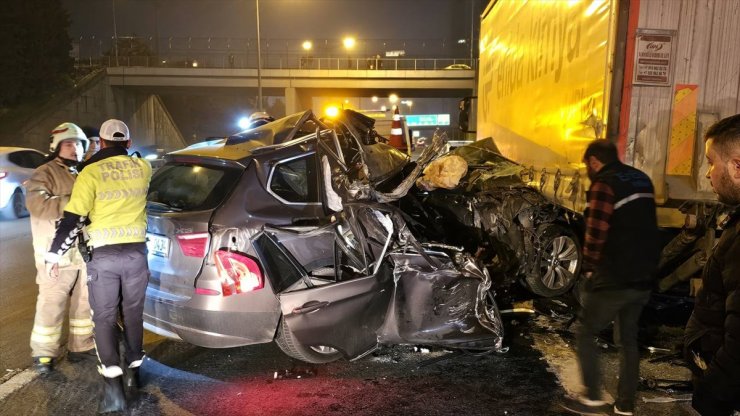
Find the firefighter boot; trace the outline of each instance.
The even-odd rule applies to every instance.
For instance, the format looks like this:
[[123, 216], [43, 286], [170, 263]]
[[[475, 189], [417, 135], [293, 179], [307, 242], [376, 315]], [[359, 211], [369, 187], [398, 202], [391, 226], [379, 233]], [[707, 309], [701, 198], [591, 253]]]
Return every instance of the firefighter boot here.
[[126, 401], [123, 388], [122, 377], [120, 376], [110, 378], [108, 377], [103, 377], [104, 385], [103, 396], [98, 407], [98, 414], [101, 414], [113, 412], [120, 412], [126, 410]]
[[140, 367], [141, 361], [137, 361], [137, 362], [128, 366], [125, 371], [123, 380], [126, 396], [130, 400], [137, 400], [139, 396], [139, 390], [141, 387], [140, 371]]
[[34, 364], [34, 368], [39, 374], [44, 375], [51, 373], [53, 370], [53, 357], [33, 357]]
[[140, 373], [139, 374], [140, 367], [128, 367], [124, 375], [124, 385], [126, 389], [132, 391], [140, 389], [141, 386]]

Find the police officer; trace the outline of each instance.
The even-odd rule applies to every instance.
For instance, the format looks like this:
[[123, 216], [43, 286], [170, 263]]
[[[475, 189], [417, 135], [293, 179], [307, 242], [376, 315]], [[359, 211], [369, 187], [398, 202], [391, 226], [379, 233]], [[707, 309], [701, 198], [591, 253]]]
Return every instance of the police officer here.
[[[87, 230], [90, 237], [88, 244], [92, 249], [91, 259], [87, 264], [89, 298], [93, 316], [95, 344], [100, 362], [98, 369], [104, 380], [104, 392], [98, 408], [99, 413], [122, 411], [127, 407], [123, 390], [124, 366], [127, 387], [138, 388], [138, 371], [144, 357], [142, 344], [144, 299], [148, 278], [145, 205], [152, 169], [147, 161], [127, 154], [131, 142], [128, 128], [122, 121], [111, 119], [103, 123], [100, 129], [102, 149], [89, 160], [79, 174], [50, 250], [46, 255], [46, 267], [50, 276], [58, 275], [58, 259], [70, 248], [83, 224], [88, 221]], [[117, 318], [120, 309], [124, 327], [125, 363], [123, 367], [119, 359]]]
[[78, 126], [72, 123], [62, 123], [51, 132], [48, 162], [37, 168], [26, 184], [26, 205], [29, 210], [37, 275], [36, 279], [39, 289], [34, 324], [30, 339], [34, 368], [42, 375], [52, 371], [54, 362], [60, 354], [63, 320], [69, 302], [69, 316], [68, 357], [71, 362], [87, 356], [92, 357], [94, 353], [93, 333], [84, 263], [77, 250], [73, 248], [62, 257], [58, 279], [50, 279], [45, 270], [44, 257], [50, 246], [55, 232], [55, 222], [61, 218], [65, 206], [69, 200], [77, 173], [74, 167], [81, 161], [88, 143], [88, 138]]

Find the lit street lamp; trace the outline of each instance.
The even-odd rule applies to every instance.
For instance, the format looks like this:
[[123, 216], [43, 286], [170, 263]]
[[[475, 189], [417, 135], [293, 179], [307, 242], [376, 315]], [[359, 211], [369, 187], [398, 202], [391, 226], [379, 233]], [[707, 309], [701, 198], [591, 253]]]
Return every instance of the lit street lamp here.
[[301, 66], [301, 68], [307, 67], [310, 59], [310, 52], [313, 46], [311, 40], [307, 40], [302, 43], [302, 47], [305, 52], [306, 50], [306, 56], [302, 58], [301, 57], [302, 62], [300, 66]]
[[118, 50], [118, 40], [117, 36], [116, 17], [115, 0], [112, 0], [113, 22], [114, 41], [115, 63], [116, 67], [119, 66], [119, 62], [118, 57], [119, 59]]
[[257, 70], [258, 92], [258, 107], [259, 111], [264, 111], [263, 106], [262, 86], [261, 73], [261, 51], [260, 28], [260, 21], [259, 0], [255, 0], [256, 4], [256, 19], [257, 41], [257, 45], [258, 61]]
[[348, 68], [349, 69], [351, 65], [350, 52], [354, 47], [356, 42], [354, 37], [348, 36], [343, 39], [343, 44], [347, 52], [347, 56]]

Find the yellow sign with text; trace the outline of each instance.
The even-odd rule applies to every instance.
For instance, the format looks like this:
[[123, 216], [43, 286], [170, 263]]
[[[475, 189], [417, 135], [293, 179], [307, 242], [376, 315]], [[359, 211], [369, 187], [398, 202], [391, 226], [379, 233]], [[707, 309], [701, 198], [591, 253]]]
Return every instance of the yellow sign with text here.
[[493, 137], [504, 155], [518, 162], [537, 166], [558, 165], [580, 165], [585, 147], [593, 138], [604, 138], [610, 83], [609, 73], [612, 43], [614, 0], [498, 0], [486, 11], [481, 26], [478, 107], [478, 138]]

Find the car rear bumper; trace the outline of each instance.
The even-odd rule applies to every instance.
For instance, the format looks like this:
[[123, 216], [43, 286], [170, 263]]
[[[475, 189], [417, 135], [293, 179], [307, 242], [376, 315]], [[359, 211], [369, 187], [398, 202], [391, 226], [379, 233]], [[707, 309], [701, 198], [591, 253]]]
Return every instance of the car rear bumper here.
[[150, 285], [147, 289], [144, 311], [144, 324], [146, 329], [163, 336], [184, 341], [196, 345], [211, 348], [224, 348], [271, 342], [274, 338], [279, 320], [279, 312], [269, 312], [251, 311], [247, 312], [225, 311], [221, 308], [226, 303], [232, 304], [236, 301], [247, 301], [251, 299], [228, 299], [225, 303], [221, 297], [196, 295], [188, 299], [177, 298]]

